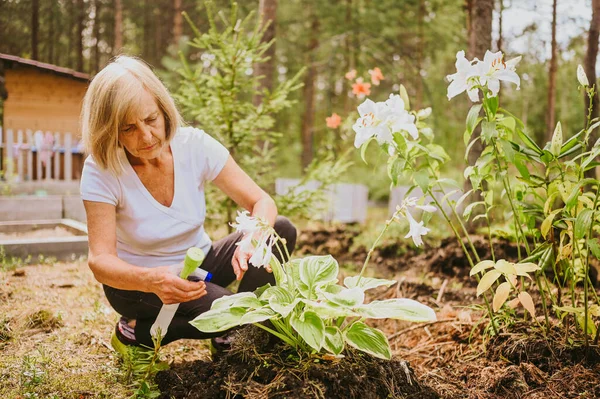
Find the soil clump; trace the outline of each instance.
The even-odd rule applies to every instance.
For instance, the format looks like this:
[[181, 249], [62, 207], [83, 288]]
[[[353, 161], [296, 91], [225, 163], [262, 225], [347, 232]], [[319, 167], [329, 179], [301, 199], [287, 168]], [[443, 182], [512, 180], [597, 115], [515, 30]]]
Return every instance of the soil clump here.
[[310, 398], [359, 398], [364, 399], [392, 397], [428, 399], [439, 398], [438, 394], [428, 386], [419, 382], [412, 369], [406, 362], [398, 360], [384, 361], [353, 350], [345, 351], [345, 358], [328, 360], [318, 357], [299, 359], [295, 353], [282, 346], [275, 337], [254, 326], [248, 326], [237, 331], [230, 350], [216, 356], [213, 362], [199, 361], [176, 364], [169, 370], [158, 373], [155, 380], [161, 392], [161, 398]]

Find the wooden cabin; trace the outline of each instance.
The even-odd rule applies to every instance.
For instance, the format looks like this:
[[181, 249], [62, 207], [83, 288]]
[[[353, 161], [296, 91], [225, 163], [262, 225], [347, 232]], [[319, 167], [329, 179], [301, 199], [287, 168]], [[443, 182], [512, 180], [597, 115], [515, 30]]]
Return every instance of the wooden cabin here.
[[[53, 143], [53, 150], [59, 153], [67, 134], [71, 137], [67, 142], [71, 141], [72, 164], [73, 172], [67, 174], [75, 179], [79, 177], [82, 167], [83, 155], [78, 148], [80, 138], [79, 119], [83, 98], [90, 78], [87, 74], [54, 65], [0, 53], [0, 94], [4, 100], [3, 104], [2, 151], [1, 155], [5, 161], [0, 164], [4, 170], [9, 156], [18, 160], [18, 153], [23, 147], [33, 151], [34, 165], [38, 149], [31, 138], [40, 132], [46, 137], [50, 134], [57, 139]], [[42, 177], [35, 168], [26, 175], [26, 180], [59, 179], [66, 174], [62, 170], [54, 176], [50, 174]], [[7, 148], [9, 130], [14, 149]], [[45, 174], [46, 168], [41, 173]]]

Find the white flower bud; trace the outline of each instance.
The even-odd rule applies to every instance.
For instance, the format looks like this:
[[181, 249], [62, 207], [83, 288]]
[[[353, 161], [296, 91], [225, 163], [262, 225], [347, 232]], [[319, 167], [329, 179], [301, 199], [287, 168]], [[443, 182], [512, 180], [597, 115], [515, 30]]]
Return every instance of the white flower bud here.
[[582, 86], [589, 86], [589, 82], [583, 67], [581, 66], [583, 65], [578, 65], [577, 70], [577, 78], [579, 82]]

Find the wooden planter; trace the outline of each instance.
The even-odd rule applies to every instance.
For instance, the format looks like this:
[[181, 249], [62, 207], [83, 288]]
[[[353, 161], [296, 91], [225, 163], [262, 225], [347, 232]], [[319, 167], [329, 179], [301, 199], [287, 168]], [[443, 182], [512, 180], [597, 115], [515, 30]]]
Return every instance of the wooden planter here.
[[[35, 260], [41, 255], [45, 257], [54, 257], [58, 260], [66, 261], [75, 259], [88, 254], [88, 248], [87, 227], [82, 223], [68, 219], [58, 219], [56, 220], [20, 221], [4, 222], [0, 222], [0, 233], [7, 234], [15, 233], [24, 235], [11, 238], [4, 238], [0, 237], [0, 246], [3, 250], [6, 257], [14, 257], [25, 260], [29, 257]], [[56, 227], [60, 227], [72, 234], [68, 236], [52, 236], [52, 232], [44, 236], [38, 237], [28, 237], [27, 233], [31, 233], [43, 229], [53, 229]]]

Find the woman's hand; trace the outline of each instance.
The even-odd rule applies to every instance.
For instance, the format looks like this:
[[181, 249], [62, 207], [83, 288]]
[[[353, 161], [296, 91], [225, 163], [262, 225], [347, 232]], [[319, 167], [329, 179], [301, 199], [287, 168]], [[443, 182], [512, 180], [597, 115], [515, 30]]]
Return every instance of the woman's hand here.
[[236, 276], [236, 280], [241, 280], [244, 274], [248, 269], [248, 262], [252, 255], [254, 248], [248, 251], [243, 250], [241, 245], [238, 245], [236, 249], [232, 258], [232, 265], [234, 273]]
[[164, 304], [170, 304], [188, 302], [199, 298], [207, 294], [206, 289], [206, 285], [204, 281], [192, 282], [181, 278], [170, 271], [173, 268], [169, 266], [150, 268], [149, 291], [156, 294]]
[[[248, 269], [249, 264], [249, 260], [252, 256], [255, 249], [253, 245], [250, 250], [244, 250], [241, 245], [238, 245], [234, 253], [232, 260], [232, 264], [234, 272], [236, 276], [236, 280], [241, 280], [244, 274]], [[269, 264], [265, 268], [269, 273], [273, 272]], [[245, 236], [242, 240], [246, 238]]]

